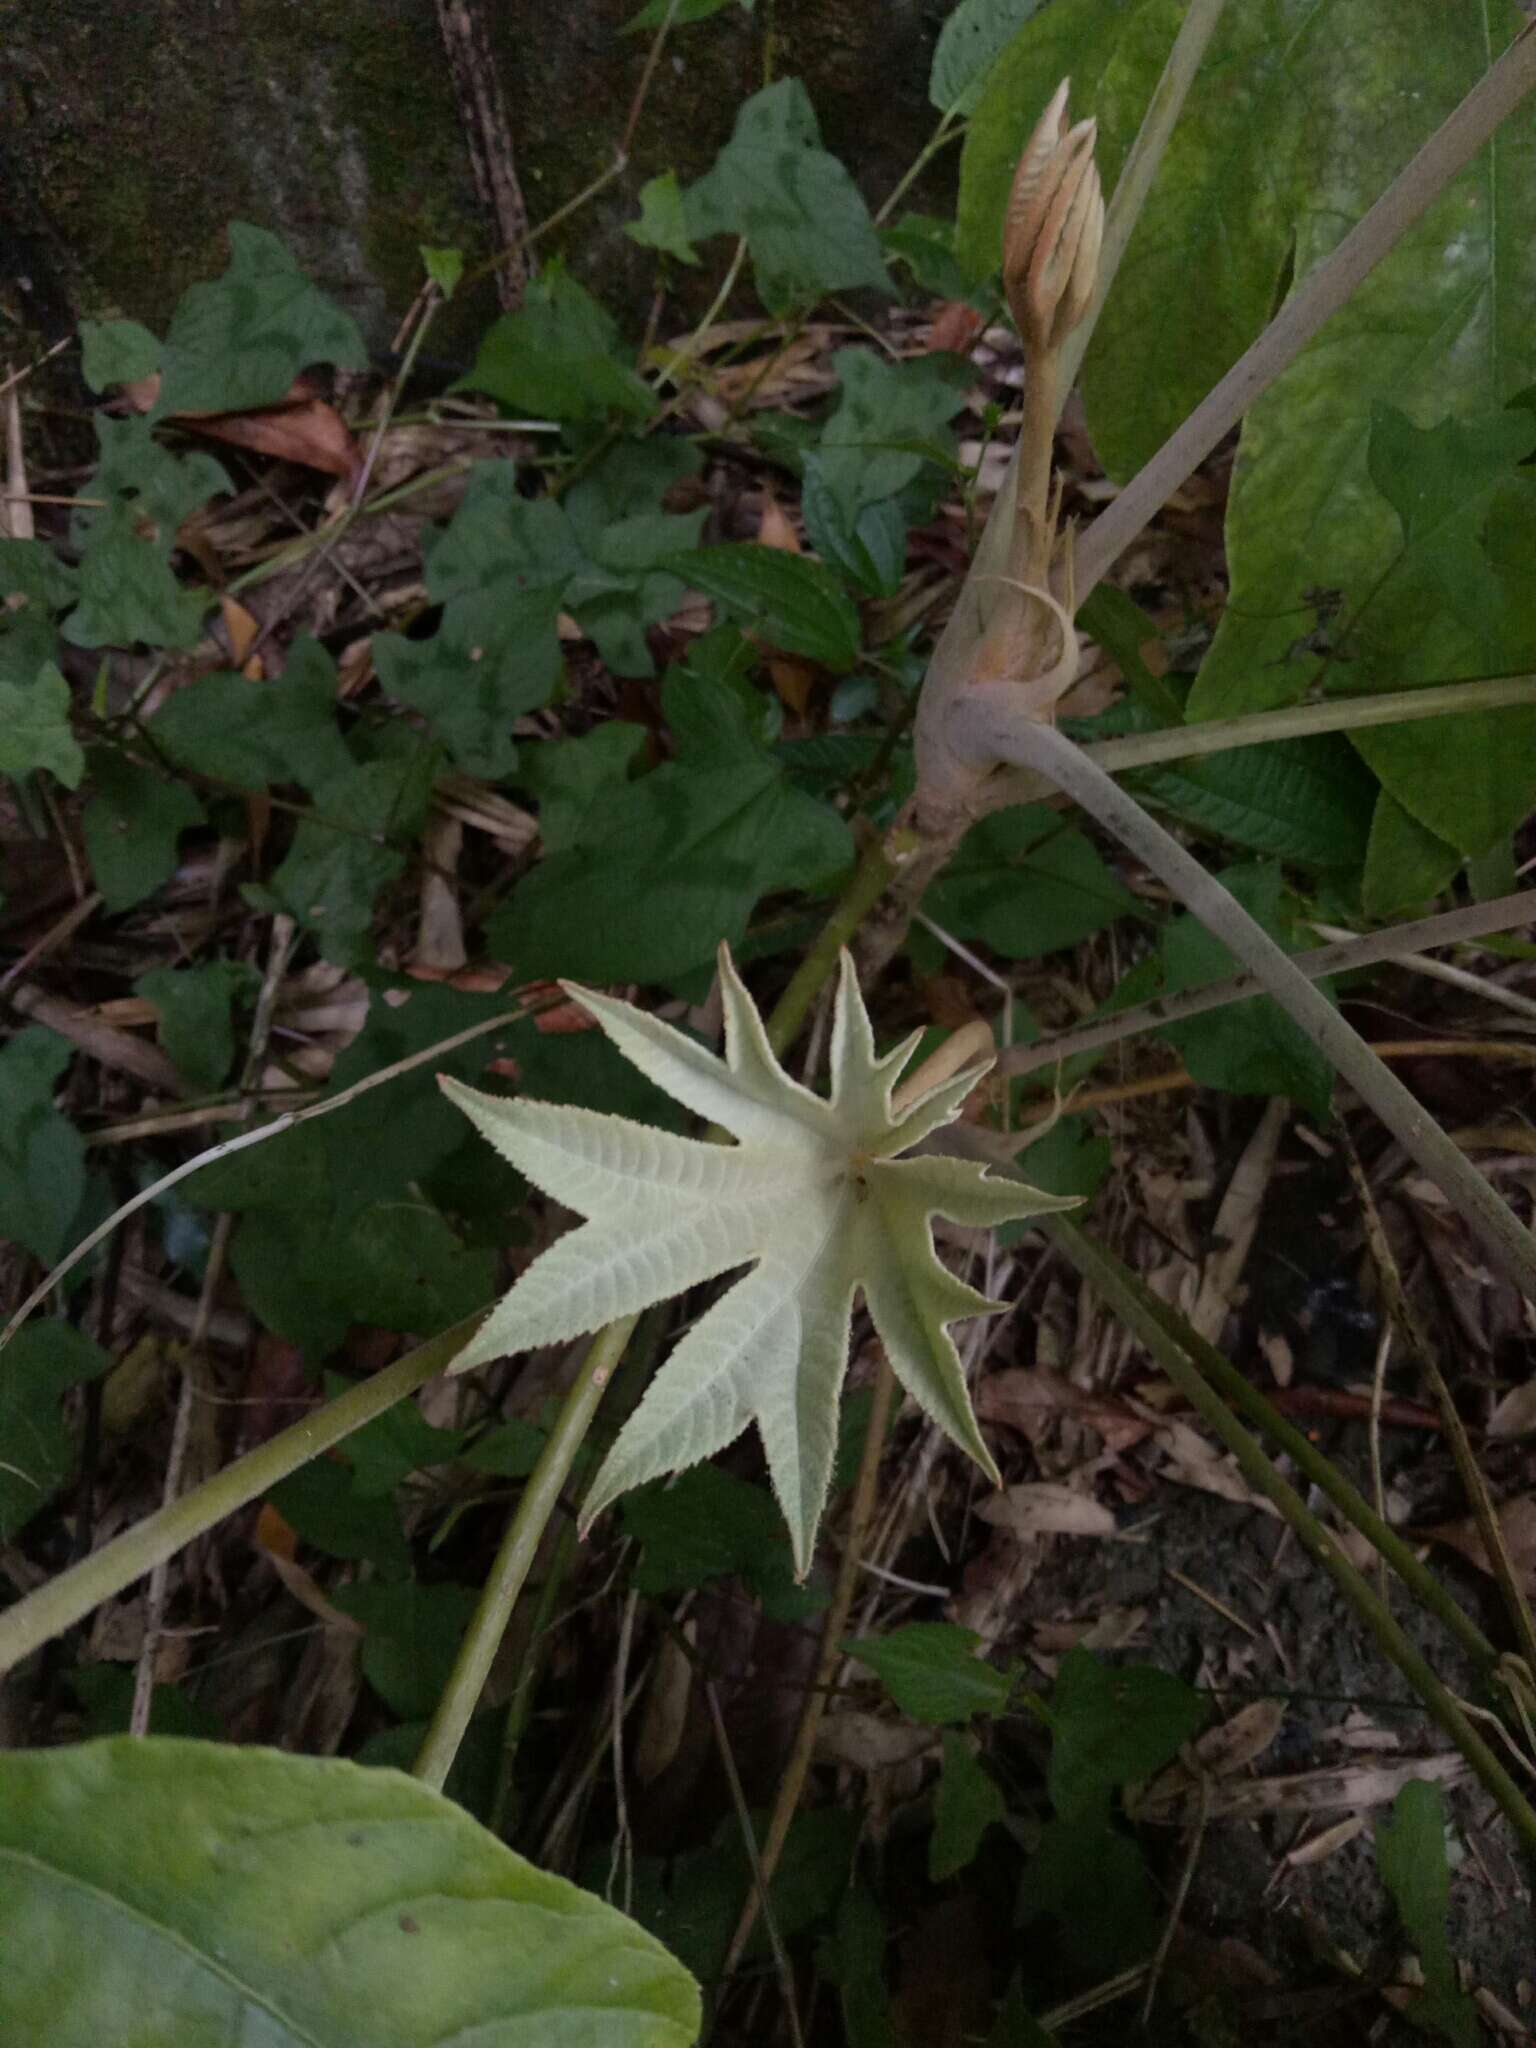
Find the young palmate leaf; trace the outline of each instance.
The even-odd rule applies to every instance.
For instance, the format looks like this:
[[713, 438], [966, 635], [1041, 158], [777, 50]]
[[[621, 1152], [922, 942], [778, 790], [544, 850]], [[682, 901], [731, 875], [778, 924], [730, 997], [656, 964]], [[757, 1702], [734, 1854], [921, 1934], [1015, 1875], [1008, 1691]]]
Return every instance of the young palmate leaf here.
[[949, 1273], [934, 1251], [929, 1224], [936, 1213], [976, 1227], [1073, 1205], [951, 1157], [897, 1157], [953, 1118], [989, 1063], [973, 1066], [892, 1112], [892, 1088], [916, 1047], [918, 1033], [881, 1058], [848, 955], [843, 955], [832, 1030], [830, 1100], [790, 1079], [773, 1054], [762, 1022], [724, 946], [719, 950], [726, 1030], [725, 1059], [628, 1003], [566, 983], [621, 1053], [659, 1087], [737, 1140], [733, 1147], [687, 1138], [579, 1108], [491, 1098], [445, 1078], [442, 1085], [485, 1135], [533, 1184], [589, 1219], [533, 1262], [455, 1363], [461, 1371], [511, 1351], [571, 1338], [740, 1267], [749, 1268], [674, 1349], [616, 1441], [585, 1502], [588, 1521], [626, 1490], [709, 1457], [757, 1421], [801, 1576], [808, 1569], [836, 1446], [838, 1397], [847, 1361], [854, 1294], [860, 1289], [899, 1380], [931, 1418], [995, 1480], [947, 1324], [1000, 1307]]

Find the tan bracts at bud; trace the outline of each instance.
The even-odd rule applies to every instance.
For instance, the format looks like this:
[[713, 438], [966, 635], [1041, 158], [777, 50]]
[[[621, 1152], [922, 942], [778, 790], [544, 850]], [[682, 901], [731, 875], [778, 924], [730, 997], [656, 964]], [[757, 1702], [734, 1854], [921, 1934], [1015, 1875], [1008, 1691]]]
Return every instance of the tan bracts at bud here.
[[1103, 230], [1103, 199], [1094, 157], [1096, 122], [1091, 119], [1069, 126], [1067, 108], [1070, 80], [1063, 80], [1029, 139], [1019, 161], [1005, 217], [1003, 245], [1003, 277], [1008, 303], [1030, 353], [1057, 349], [1091, 303]]

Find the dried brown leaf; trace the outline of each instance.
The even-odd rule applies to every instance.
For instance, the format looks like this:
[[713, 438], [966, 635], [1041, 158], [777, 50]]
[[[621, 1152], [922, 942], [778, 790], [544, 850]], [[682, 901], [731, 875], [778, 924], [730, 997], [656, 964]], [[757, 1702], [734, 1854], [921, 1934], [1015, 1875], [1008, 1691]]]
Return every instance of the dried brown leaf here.
[[1094, 1537], [1114, 1536], [1118, 1527], [1113, 1510], [1070, 1486], [1045, 1482], [1029, 1482], [1006, 1488], [981, 1503], [976, 1511], [980, 1519], [1020, 1537], [1054, 1534]]

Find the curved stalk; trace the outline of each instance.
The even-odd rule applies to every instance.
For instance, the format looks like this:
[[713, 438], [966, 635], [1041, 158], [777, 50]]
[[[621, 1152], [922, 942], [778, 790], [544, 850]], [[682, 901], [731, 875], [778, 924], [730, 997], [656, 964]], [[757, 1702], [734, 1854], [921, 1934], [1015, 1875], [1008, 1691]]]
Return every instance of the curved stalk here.
[[1026, 767], [1050, 779], [1171, 888], [1184, 905], [1261, 981], [1266, 992], [1298, 1023], [1353, 1089], [1380, 1117], [1419, 1166], [1443, 1190], [1502, 1269], [1532, 1300], [1536, 1300], [1536, 1241], [1472, 1164], [1292, 960], [1216, 879], [1102, 769], [1054, 727], [1009, 715], [1006, 686], [974, 693], [955, 719], [967, 745], [982, 755]]
[[286, 1429], [0, 1613], [0, 1674], [121, 1592], [211, 1528], [447, 1370], [479, 1326], [483, 1310], [432, 1339]]

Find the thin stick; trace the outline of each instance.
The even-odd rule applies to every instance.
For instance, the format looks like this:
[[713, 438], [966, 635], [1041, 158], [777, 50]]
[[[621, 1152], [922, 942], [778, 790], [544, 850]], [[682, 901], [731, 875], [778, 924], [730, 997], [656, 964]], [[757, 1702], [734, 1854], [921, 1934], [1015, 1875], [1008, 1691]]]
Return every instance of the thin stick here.
[[[1385, 1490], [1381, 1448], [1381, 1433], [1386, 1371], [1392, 1344], [1392, 1327], [1390, 1322], [1382, 1329], [1374, 1363], [1368, 1420], [1368, 1453], [1372, 1484], [1372, 1496], [1376, 1513], [1384, 1523], [1387, 1519]], [[1381, 1557], [1378, 1561], [1378, 1592], [1385, 1603], [1389, 1598], [1386, 1560]]]
[[595, 1411], [639, 1317], [631, 1316], [606, 1326], [593, 1340], [538, 1461], [520, 1497], [445, 1686], [414, 1767], [414, 1775], [441, 1791], [482, 1692], [513, 1608]]
[[1360, 283], [1428, 209], [1536, 85], [1536, 23], [1523, 28], [1453, 112], [1330, 255], [1314, 269], [1270, 325], [1168, 441], [1084, 533], [1075, 552], [1076, 602], [1080, 607], [1116, 559], [1253, 404], [1352, 295]]
[[1209, 1773], [1198, 1766], [1198, 1809], [1187, 1852], [1165, 1926], [1148, 1970], [1145, 1994], [1140, 2017], [1143, 2029], [1150, 2023], [1159, 1984], [1187, 1899], [1204, 1840], [1210, 1809], [1211, 1786]]
[[[706, 1677], [704, 1687], [716, 1741], [740, 1827], [752, 1883], [748, 1904], [754, 1908], [760, 1898], [787, 2017], [793, 2048], [804, 2048], [797, 2009], [793, 1973], [767, 1890], [774, 1866], [757, 1850], [752, 1821], [729, 1742], [714, 1680]], [[735, 1959], [728, 1956], [724, 1974], [728, 1975]]]
[[832, 1598], [824, 1617], [815, 1674], [807, 1693], [791, 1754], [780, 1782], [753, 1889], [745, 1903], [723, 1965], [722, 1977], [730, 1977], [746, 1944], [778, 1864], [810, 1768], [821, 1723], [841, 1656], [841, 1643], [856, 1592], [864, 1538], [872, 1512], [894, 1389], [894, 1374], [883, 1350], [877, 1371], [849, 1523]]
[[1267, 993], [1298, 1023], [1357, 1094], [1377, 1113], [1424, 1172], [1442, 1188], [1490, 1254], [1521, 1289], [1536, 1301], [1536, 1241], [1491, 1186], [1291, 959], [1213, 876], [1101, 769], [1055, 728], [1032, 720], [1012, 718], [994, 709], [988, 722], [988, 742], [995, 757], [1023, 765], [1047, 776], [1167, 884], [1207, 929], [1261, 980]]
[[[1490, 979], [1413, 951], [1402, 951], [1390, 956], [1393, 964], [1417, 975], [1436, 980], [1487, 1003], [1536, 1020], [1536, 1001]], [[1313, 921], [1311, 928], [1327, 941], [1348, 943], [1352, 935], [1345, 929]]]
[[0, 1352], [58, 1282], [130, 1216], [200, 1169], [274, 1137], [311, 1119], [331, 1113], [369, 1091], [432, 1060], [439, 1059], [474, 1040], [525, 1018], [534, 1006], [526, 1005], [480, 1023], [386, 1067], [317, 1104], [279, 1116], [256, 1131], [245, 1133], [203, 1151], [165, 1175], [116, 1210], [72, 1250], [25, 1299], [0, 1334]]
[[[1536, 889], [1476, 904], [1291, 956], [1292, 965], [1312, 980], [1397, 958], [1402, 950], [1464, 942], [1536, 919]], [[1245, 974], [1172, 996], [1161, 997], [1098, 1022], [1043, 1038], [1030, 1047], [1003, 1048], [996, 1062], [997, 1073], [1018, 1076], [1048, 1068], [1166, 1023], [1178, 1022], [1263, 992], [1263, 984], [1255, 974]]]
[[480, 1326], [486, 1311], [478, 1311], [302, 1419], [0, 1613], [0, 1674], [152, 1571], [155, 1566], [252, 1501], [261, 1498], [280, 1481], [446, 1371]]

